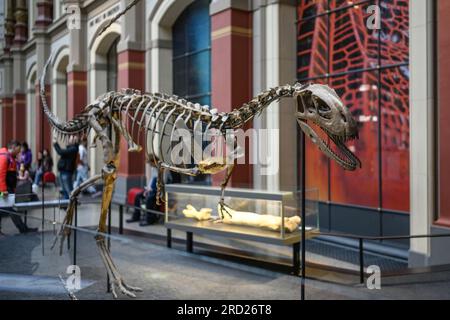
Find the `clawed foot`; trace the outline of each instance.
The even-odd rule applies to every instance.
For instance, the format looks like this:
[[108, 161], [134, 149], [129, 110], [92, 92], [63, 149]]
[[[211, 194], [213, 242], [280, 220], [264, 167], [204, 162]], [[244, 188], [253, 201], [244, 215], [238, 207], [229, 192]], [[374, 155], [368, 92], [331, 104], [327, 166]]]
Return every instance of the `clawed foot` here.
[[114, 298], [117, 299], [118, 297], [117, 292], [119, 291], [123, 294], [127, 296], [132, 298], [136, 298], [135, 292], [142, 292], [141, 288], [131, 286], [125, 283], [119, 272], [115, 266], [109, 251], [105, 244], [104, 237], [100, 236], [97, 239], [97, 243], [103, 261], [107, 270], [109, 277], [111, 292]]
[[222, 199], [219, 203], [220, 207], [220, 211], [221, 219], [225, 218], [224, 217], [223, 212], [224, 211], [228, 214], [231, 219], [232, 217], [231, 213], [227, 210], [227, 206]]
[[110, 284], [111, 292], [114, 298], [114, 299], [118, 299], [118, 294], [117, 296], [116, 288], [123, 294], [127, 296], [132, 298], [136, 298], [136, 295], [132, 292], [142, 292], [142, 289], [137, 287], [130, 286], [125, 283], [123, 279], [112, 279], [114, 280], [110, 280]]

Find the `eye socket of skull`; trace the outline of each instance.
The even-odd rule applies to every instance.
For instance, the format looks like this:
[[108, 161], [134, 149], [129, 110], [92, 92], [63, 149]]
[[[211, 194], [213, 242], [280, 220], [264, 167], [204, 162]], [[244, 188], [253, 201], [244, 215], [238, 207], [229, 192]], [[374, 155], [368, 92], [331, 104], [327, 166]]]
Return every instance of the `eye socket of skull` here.
[[332, 111], [331, 107], [320, 98], [316, 96], [314, 96], [315, 104], [317, 111], [317, 112], [321, 117], [326, 119], [329, 120], [332, 118]]
[[[305, 106], [312, 106], [313, 106], [312, 97], [312, 93], [309, 91], [307, 91], [302, 94], [298, 94], [297, 96], [298, 108], [298, 112], [302, 113], [303, 115], [305, 112]], [[307, 107], [309, 112], [309, 108], [311, 108], [312, 107]]]

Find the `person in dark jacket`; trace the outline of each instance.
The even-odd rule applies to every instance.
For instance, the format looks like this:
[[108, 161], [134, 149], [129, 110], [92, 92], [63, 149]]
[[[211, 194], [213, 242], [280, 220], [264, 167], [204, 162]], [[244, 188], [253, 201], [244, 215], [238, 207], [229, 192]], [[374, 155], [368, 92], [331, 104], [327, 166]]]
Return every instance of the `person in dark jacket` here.
[[59, 173], [60, 184], [62, 189], [62, 192], [64, 199], [69, 199], [70, 195], [73, 190], [73, 176], [76, 169], [76, 160], [78, 152], [78, 141], [77, 137], [73, 136], [69, 140], [69, 142], [66, 149], [62, 149], [59, 145], [55, 138], [54, 143], [54, 147], [57, 153], [60, 157], [57, 166]]

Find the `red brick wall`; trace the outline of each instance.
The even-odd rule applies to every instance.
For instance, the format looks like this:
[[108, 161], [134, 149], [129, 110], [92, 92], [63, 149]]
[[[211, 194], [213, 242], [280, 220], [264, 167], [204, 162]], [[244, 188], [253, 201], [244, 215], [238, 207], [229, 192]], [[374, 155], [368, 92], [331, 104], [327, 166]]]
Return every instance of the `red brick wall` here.
[[67, 88], [68, 100], [67, 119], [73, 119], [75, 115], [81, 112], [86, 107], [87, 103], [87, 73], [83, 71], [68, 72], [68, 79]]
[[[240, 11], [240, 10], [229, 9], [213, 15], [211, 19], [212, 39], [212, 106], [224, 112], [228, 112], [239, 107], [244, 103], [252, 99], [252, 21], [251, 12]], [[248, 164], [240, 164], [235, 167], [231, 180], [231, 185], [238, 187], [252, 187], [252, 166]], [[215, 185], [219, 184], [223, 178], [223, 174], [218, 174], [213, 176], [213, 181]], [[247, 145], [245, 149], [247, 157], [251, 147]]]
[[27, 120], [26, 103], [26, 99], [25, 94], [15, 94], [13, 100], [13, 134], [15, 139], [21, 142], [25, 141], [26, 137], [26, 126]]
[[[50, 125], [46, 117], [42, 111], [42, 103], [40, 95], [39, 85], [36, 85], [36, 92], [35, 96], [36, 102], [36, 145], [36, 150], [39, 151], [45, 148], [52, 151], [51, 142], [52, 144]], [[49, 107], [51, 107], [50, 86], [47, 85], [46, 88], [47, 103]], [[44, 142], [42, 146], [42, 133], [43, 134]], [[43, 126], [41, 125], [43, 121]]]
[[437, 41], [438, 77], [437, 81], [438, 91], [438, 118], [439, 148], [438, 146], [439, 162], [438, 176], [439, 182], [439, 217], [438, 224], [444, 224], [450, 227], [450, 165], [450, 146], [449, 142], [450, 138], [450, 70], [450, 21], [448, 17], [450, 14], [450, 1], [446, 0], [439, 0], [437, 14], [438, 32]]
[[2, 147], [7, 145], [8, 142], [13, 139], [13, 99], [11, 98], [3, 98], [1, 102], [2, 108], [2, 124], [1, 128], [2, 132]]
[[[145, 52], [141, 51], [126, 50], [118, 54], [118, 89], [129, 88], [140, 90], [144, 93], [145, 87]], [[144, 152], [136, 153], [127, 153], [128, 145], [122, 136], [121, 143], [121, 155], [118, 175], [123, 176], [143, 176], [145, 173], [145, 156]]]

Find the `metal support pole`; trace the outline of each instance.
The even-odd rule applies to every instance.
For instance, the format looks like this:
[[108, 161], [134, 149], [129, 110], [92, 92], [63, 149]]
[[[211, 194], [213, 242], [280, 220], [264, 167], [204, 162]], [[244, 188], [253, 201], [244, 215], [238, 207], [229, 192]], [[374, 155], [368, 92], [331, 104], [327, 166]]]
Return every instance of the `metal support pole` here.
[[167, 231], [167, 246], [168, 248], [172, 248], [172, 230], [168, 228]]
[[364, 253], [363, 242], [363, 238], [360, 238], [359, 241], [359, 253], [360, 271], [360, 283], [363, 284], [364, 282]]
[[193, 233], [191, 232], [187, 232], [186, 234], [187, 238], [186, 243], [186, 251], [190, 253], [193, 253]]
[[[110, 238], [111, 232], [111, 202], [109, 203], [108, 212], [108, 239], [107, 243], [108, 251], [110, 251], [111, 243], [111, 236]], [[107, 292], [110, 293], [111, 291], [110, 280], [108, 272], [107, 274]], [[112, 126], [110, 123], [108, 131], [108, 136], [111, 142], [112, 138]]]
[[123, 205], [119, 205], [119, 234], [123, 234]]
[[[107, 246], [109, 251], [110, 251], [111, 243], [111, 236], [110, 238], [111, 232], [111, 205], [110, 203], [108, 210], [108, 237]], [[107, 274], [107, 292], [110, 293], [111, 291], [109, 274]]]
[[296, 276], [298, 276], [300, 272], [300, 242], [296, 242], [298, 243], [294, 243], [292, 247], [293, 247], [293, 274]]
[[301, 135], [300, 134], [301, 150], [301, 300], [305, 300], [305, 287], [306, 265], [306, 244], [305, 242], [306, 238], [306, 234], [305, 230], [306, 226], [306, 171], [305, 140], [305, 136], [304, 132], [300, 129]]
[[76, 265], [77, 263], [77, 230], [78, 222], [77, 224], [78, 210], [78, 199], [76, 199], [75, 206], [75, 212], [74, 225], [75, 227], [73, 231], [74, 244], [73, 245], [73, 264]]
[[[41, 211], [41, 220], [42, 218], [41, 225], [41, 231], [42, 251], [42, 255], [46, 254], [45, 253], [44, 248], [44, 231], [45, 225], [44, 221], [45, 217], [44, 198], [45, 181], [42, 176], [42, 183], [41, 196], [42, 200]], [[41, 152], [44, 148], [44, 118], [45, 116], [43, 108], [41, 108], [41, 138], [40, 136], [41, 142]], [[46, 90], [45, 86], [42, 90]]]

